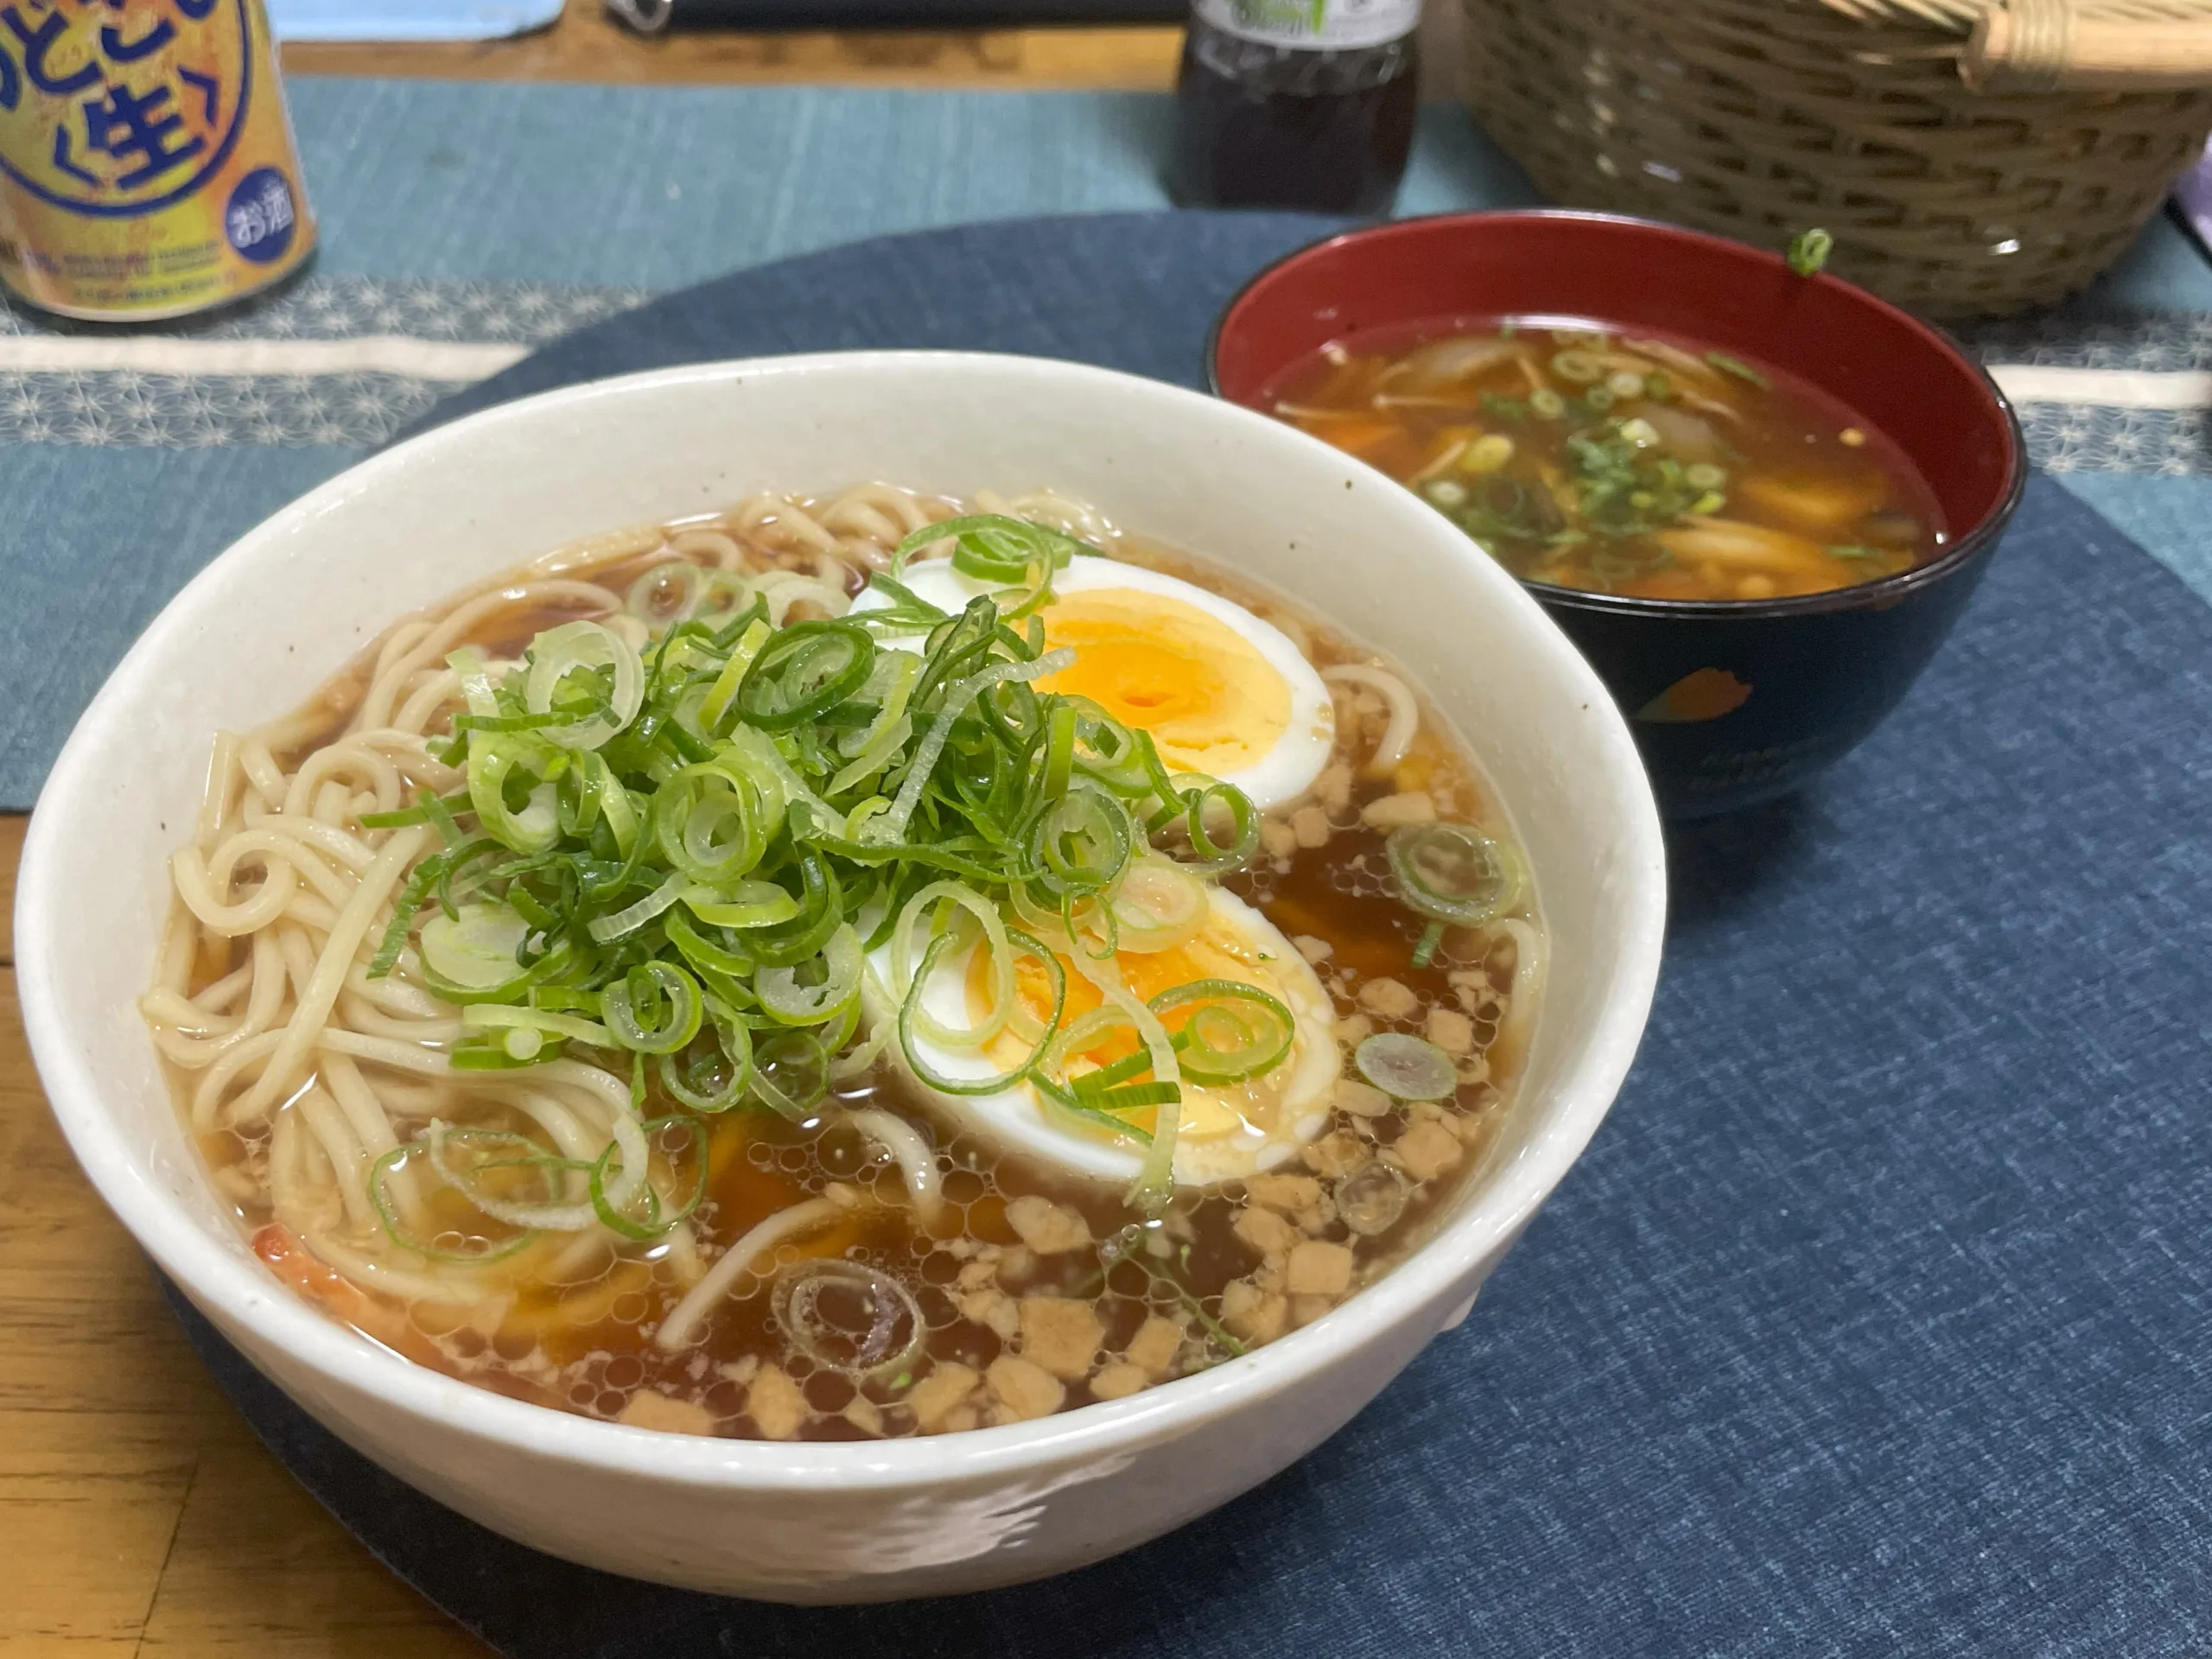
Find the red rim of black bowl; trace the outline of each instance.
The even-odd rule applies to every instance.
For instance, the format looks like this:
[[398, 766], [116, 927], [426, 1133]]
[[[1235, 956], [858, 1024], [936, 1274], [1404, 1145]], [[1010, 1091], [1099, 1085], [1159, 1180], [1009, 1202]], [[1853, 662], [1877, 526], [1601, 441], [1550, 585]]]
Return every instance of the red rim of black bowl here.
[[[1858, 286], [1822, 272], [1803, 280], [1832, 283], [1851, 289], [1861, 302], [1880, 309], [1969, 369], [1980, 380], [2005, 422], [2006, 477], [2002, 496], [1976, 524], [1929, 562], [1889, 576], [1816, 594], [1761, 600], [1678, 600], [1613, 594], [1515, 578], [1545, 602], [1618, 614], [1713, 619], [1787, 617], [1885, 607], [1950, 577], [1990, 550], [2001, 536], [2024, 496], [2027, 476], [2024, 435], [2012, 404], [1986, 368], [1947, 331]], [[1754, 245], [1638, 216], [1565, 208], [1497, 210], [1418, 215], [1330, 233], [1280, 256], [1243, 283], [1210, 325], [1205, 347], [1205, 380], [1208, 392], [1228, 402], [1218, 379], [1219, 348], [1224, 326], [1252, 292], [1281, 269], [1319, 250], [1418, 224], [1452, 222], [1477, 226], [1504, 219], [1545, 219], [1630, 226], [1699, 239], [1750, 256], [1770, 266], [1786, 266], [1782, 256]]]

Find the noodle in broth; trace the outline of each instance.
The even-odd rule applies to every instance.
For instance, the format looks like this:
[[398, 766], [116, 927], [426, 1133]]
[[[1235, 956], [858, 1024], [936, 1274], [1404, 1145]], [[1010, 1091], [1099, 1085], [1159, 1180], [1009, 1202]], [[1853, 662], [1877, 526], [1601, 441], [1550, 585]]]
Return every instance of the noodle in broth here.
[[[273, 1272], [323, 1311], [409, 1358], [518, 1398], [645, 1427], [773, 1439], [870, 1439], [1016, 1421], [1159, 1385], [1309, 1324], [1405, 1255], [1479, 1161], [1528, 1047], [1544, 972], [1544, 938], [1500, 811], [1465, 750], [1396, 673], [1305, 616], [1052, 495], [957, 502], [874, 484], [824, 500], [762, 493], [715, 518], [601, 539], [494, 579], [393, 628], [299, 713], [253, 732], [219, 735], [194, 835], [172, 861], [177, 899], [143, 1007], [213, 1178]], [[1327, 1001], [1320, 1027], [1298, 1020], [1295, 1052], [1319, 1044], [1330, 1083], [1302, 1131], [1268, 1117], [1260, 1082], [1223, 1085], [1277, 1136], [1242, 1177], [1205, 1183], [1104, 1180], [1011, 1145], [919, 1083], [899, 1022], [853, 1007], [802, 1043], [754, 1009], [749, 1093], [715, 1103], [713, 1045], [648, 1057], [606, 1039], [616, 1027], [655, 1033], [639, 979], [459, 1004], [428, 957], [512, 971], [531, 950], [471, 898], [448, 912], [416, 882], [480, 810], [524, 823], [552, 798], [474, 798], [454, 722], [475, 708], [478, 735], [523, 717], [482, 713], [554, 628], [594, 620], [646, 658], [685, 621], [759, 613], [769, 632], [841, 617], [918, 531], [969, 513], [1048, 527], [1134, 565], [1178, 575], [1273, 625], [1319, 672], [1334, 707], [1327, 762], [1299, 793], [1253, 813], [1237, 865], [1206, 876], [1253, 938], [1287, 940]], [[1175, 1136], [1166, 1104], [1106, 1090], [1133, 1160]], [[1126, 1031], [1097, 1055], [1154, 1090], [1161, 1068]], [[1192, 858], [1170, 825], [1148, 878], [1172, 891]], [[1050, 1012], [1028, 963], [1007, 1018], [1037, 1027]], [[859, 905], [843, 927], [888, 935], [892, 918]], [[970, 986], [994, 971], [978, 942]]]

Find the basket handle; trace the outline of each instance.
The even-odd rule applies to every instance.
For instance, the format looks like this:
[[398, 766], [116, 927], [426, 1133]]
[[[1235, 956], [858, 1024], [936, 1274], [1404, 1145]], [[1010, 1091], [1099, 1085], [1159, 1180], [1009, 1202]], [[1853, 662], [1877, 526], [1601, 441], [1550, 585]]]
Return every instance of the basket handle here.
[[2010, 0], [2004, 5], [1993, 4], [1979, 16], [1959, 64], [1961, 78], [1975, 90], [2008, 91], [2065, 90], [2147, 91], [2212, 86], [2212, 7], [2173, 8], [2169, 16], [2145, 15], [2152, 8], [2140, 8], [2134, 16], [2084, 16], [2073, 0]]

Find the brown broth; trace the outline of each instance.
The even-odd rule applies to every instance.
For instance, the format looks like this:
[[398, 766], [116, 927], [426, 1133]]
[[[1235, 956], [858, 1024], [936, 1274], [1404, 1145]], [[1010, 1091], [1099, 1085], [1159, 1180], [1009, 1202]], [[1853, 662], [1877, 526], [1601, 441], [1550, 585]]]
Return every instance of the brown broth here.
[[[506, 1300], [467, 1307], [365, 1290], [322, 1262], [271, 1211], [267, 1128], [198, 1136], [216, 1181], [264, 1262], [325, 1312], [411, 1360], [515, 1397], [593, 1417], [738, 1437], [847, 1440], [963, 1428], [1035, 1414], [1000, 1387], [995, 1362], [1033, 1351], [1027, 1320], [1053, 1298], [1087, 1305], [1100, 1326], [1095, 1361], [1054, 1381], [1061, 1410], [1171, 1380], [1318, 1319], [1417, 1244], [1485, 1153], [1519, 1063], [1507, 1014], [1516, 969], [1515, 935], [1451, 930], [1428, 969], [1408, 965], [1423, 924], [1389, 896], [1380, 833], [1362, 823], [1362, 806], [1382, 797], [1426, 791], [1438, 814], [1506, 834], [1502, 814], [1463, 746], [1432, 715], [1391, 776], [1363, 779], [1357, 769], [1385, 724], [1381, 698], [1357, 688], [1338, 696], [1338, 748], [1314, 794], [1268, 815], [1261, 857], [1228, 881], [1312, 957], [1337, 1007], [1343, 1052], [1370, 1030], [1399, 1029], [1467, 1044], [1456, 1098], [1361, 1116], [1340, 1108], [1299, 1158], [1263, 1177], [1179, 1194], [1128, 1259], [1107, 1259], [1094, 1245], [1046, 1255], [1025, 1245], [1007, 1214], [1014, 1200], [1039, 1198], [1081, 1217], [1094, 1242], [1141, 1224], [1118, 1185], [1080, 1178], [963, 1133], [881, 1062], [797, 1124], [766, 1110], [736, 1109], [708, 1120], [705, 1195], [690, 1223], [697, 1261], [710, 1261], [758, 1222], [804, 1198], [830, 1195], [848, 1206], [842, 1220], [779, 1250], [779, 1263], [834, 1256], [887, 1274], [912, 1294], [925, 1326], [918, 1354], [899, 1372], [858, 1376], [798, 1352], [780, 1325], [764, 1277], [741, 1286], [710, 1318], [703, 1341], [672, 1355], [656, 1348], [652, 1333], [698, 1273], [676, 1243], [612, 1243], [560, 1283], [526, 1281]], [[1200, 582], [1293, 632], [1318, 665], [1374, 660], [1282, 602], [1173, 550], [1120, 537], [1116, 556]], [[926, 1228], [906, 1202], [899, 1169], [834, 1109], [884, 1105], [921, 1128], [935, 1146], [948, 1205]], [[370, 680], [374, 652], [327, 686], [296, 722], [284, 769], [343, 728]], [[734, 514], [704, 525], [739, 543], [747, 568], [815, 569], [810, 556]], [[1296, 1289], [1291, 1254], [1300, 1243], [1348, 1247], [1354, 1268], [1344, 1292]], [[590, 567], [591, 577], [619, 592], [671, 556], [663, 536], [651, 536]], [[472, 643], [509, 650], [576, 610], [496, 611]], [[195, 994], [245, 960], [231, 941], [202, 939], [189, 982]], [[474, 1121], [529, 1131], [518, 1112], [495, 1110]], [[195, 1073], [172, 1068], [187, 1122]], [[653, 1082], [646, 1116], [677, 1110]], [[950, 1405], [960, 1366], [980, 1375]]]
[[1602, 323], [1544, 318], [1436, 320], [1326, 346], [1286, 370], [1265, 391], [1263, 407], [1412, 486], [1520, 578], [1551, 585], [1662, 600], [1751, 601], [1827, 591], [1895, 575], [1935, 556], [1947, 539], [1934, 496], [1895, 444], [1825, 391], [1770, 364], [1746, 362], [1689, 340], [1628, 333]]

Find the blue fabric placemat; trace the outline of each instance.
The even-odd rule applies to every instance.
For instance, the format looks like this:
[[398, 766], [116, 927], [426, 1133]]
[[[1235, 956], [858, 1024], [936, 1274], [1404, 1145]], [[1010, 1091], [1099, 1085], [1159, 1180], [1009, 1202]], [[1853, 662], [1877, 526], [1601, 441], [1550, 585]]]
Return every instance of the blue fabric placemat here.
[[[2212, 1143], [2200, 1126], [2212, 936], [2212, 613], [2168, 572], [2050, 480], [2038, 478], [1958, 633], [1887, 727], [1804, 796], [1675, 834], [1670, 952], [1643, 1052], [1613, 1116], [1460, 1329], [1441, 1337], [1345, 1432], [1266, 1487], [1150, 1547], [1074, 1576], [988, 1595], [869, 1610], [800, 1611], [666, 1591], [571, 1568], [486, 1534], [383, 1475], [295, 1411], [188, 1313], [194, 1340], [279, 1456], [392, 1567], [513, 1659], [624, 1659], [710, 1654], [1397, 1659], [1397, 1656], [2126, 1655], [2203, 1654], [2212, 1632]], [[983, 227], [866, 246], [731, 277], [590, 329], [436, 411], [652, 362], [819, 346], [995, 343], [1192, 378], [1197, 341], [1220, 293], [1312, 220], [1185, 217]]]

